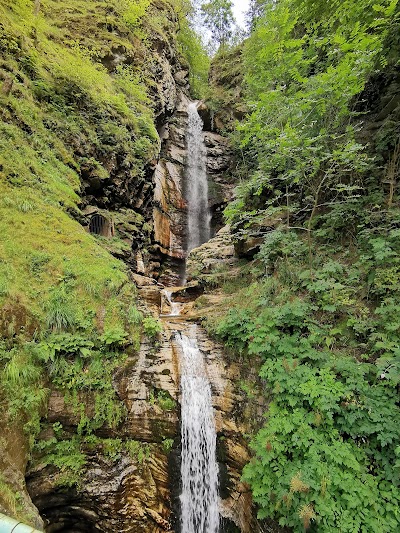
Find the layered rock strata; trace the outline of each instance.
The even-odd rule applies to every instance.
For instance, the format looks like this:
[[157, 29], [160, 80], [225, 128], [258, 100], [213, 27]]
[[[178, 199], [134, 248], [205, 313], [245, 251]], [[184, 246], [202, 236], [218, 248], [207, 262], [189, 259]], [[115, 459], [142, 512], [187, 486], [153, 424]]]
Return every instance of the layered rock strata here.
[[[192, 327], [188, 322], [166, 318], [163, 322], [164, 330], [157, 344], [144, 340], [137, 358], [130, 358], [115, 377], [114, 385], [127, 410], [126, 422], [117, 430], [102, 428], [98, 433], [104, 438], [118, 438], [125, 442], [131, 440], [139, 443], [138, 450], [144, 449], [143, 455], [132, 456], [122, 451], [114, 457], [106, 454], [101, 449], [87, 450], [87, 463], [79, 487], [58, 487], [59, 472], [52, 466], [38, 465], [28, 473], [28, 488], [34, 503], [47, 523], [46, 531], [85, 531], [159, 533], [166, 531], [179, 531], [178, 500], [180, 489], [179, 469], [180, 461], [180, 440], [179, 419], [180, 391], [179, 348], [175, 338], [175, 331], [187, 332]], [[243, 436], [248, 430], [247, 421], [262, 413], [247, 403], [244, 393], [237, 388], [242, 372], [239, 364], [226, 361], [221, 346], [210, 341], [199, 327], [197, 333], [198, 345], [205, 357], [208, 377], [211, 383], [218, 441], [218, 455], [221, 484], [221, 514], [224, 520], [222, 531], [235, 530], [244, 532], [257, 531], [248, 487], [239, 480], [242, 468], [250, 458]], [[53, 391], [49, 402], [48, 419], [49, 424], [60, 423], [73, 435], [80, 420], [71, 406], [66, 404], [61, 393]], [[88, 394], [85, 400], [88, 416], [94, 410], [93, 399]], [[52, 437], [50, 428], [43, 439]], [[169, 398], [167, 406], [164, 399]]]
[[[172, 118], [161, 130], [162, 147], [160, 159], [157, 164], [154, 175], [155, 188], [153, 213], [155, 250], [158, 250], [160, 261], [164, 266], [164, 270], [161, 274], [161, 280], [168, 285], [176, 285], [181, 275], [181, 268], [186, 257], [185, 246], [187, 239], [187, 204], [185, 190], [185, 171], [187, 160], [186, 134], [188, 118], [187, 109], [190, 101], [183, 92], [178, 92], [178, 103]], [[206, 161], [207, 165], [209, 197], [209, 206], [212, 217], [211, 223], [213, 232], [221, 227], [222, 209], [232, 197], [233, 191], [233, 186], [229, 179], [228, 171], [232, 163], [232, 152], [227, 139], [218, 134], [205, 130], [204, 137], [207, 157]], [[153, 271], [146, 274], [158, 275]], [[198, 103], [199, 108], [205, 104]]]

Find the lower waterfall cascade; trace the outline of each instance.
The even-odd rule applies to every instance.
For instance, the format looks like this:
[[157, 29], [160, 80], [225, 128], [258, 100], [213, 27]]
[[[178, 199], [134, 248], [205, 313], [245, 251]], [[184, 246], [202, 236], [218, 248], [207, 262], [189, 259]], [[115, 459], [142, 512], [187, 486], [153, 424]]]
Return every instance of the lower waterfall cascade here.
[[207, 377], [203, 355], [198, 347], [196, 339], [196, 326], [192, 325], [190, 333], [191, 338], [180, 333], [176, 333], [176, 339], [181, 349], [181, 440], [182, 448], [181, 471], [182, 480], [181, 507], [181, 523], [182, 533], [217, 533], [219, 529], [218, 486], [218, 465], [216, 459], [216, 434], [212, 402], [211, 387]]

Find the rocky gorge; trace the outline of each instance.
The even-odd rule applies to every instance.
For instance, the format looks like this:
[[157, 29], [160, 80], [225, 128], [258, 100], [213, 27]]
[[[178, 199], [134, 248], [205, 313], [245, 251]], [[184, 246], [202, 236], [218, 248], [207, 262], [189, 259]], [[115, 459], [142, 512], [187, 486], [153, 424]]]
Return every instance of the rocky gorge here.
[[[194, 27], [195, 3], [185, 0], [0, 0], [0, 412], [0, 525], [50, 532], [254, 533], [302, 532], [391, 533], [399, 530], [400, 370], [400, 203], [399, 2], [390, 0], [317, 3], [307, 0], [252, 1], [248, 14], [248, 33], [231, 32], [230, 1], [202, 3], [199, 15], [219, 46], [212, 58]], [[224, 28], [217, 27], [217, 10], [225, 11]]]
[[[195, 283], [183, 288], [172, 289], [181, 281], [187, 258], [186, 244], [188, 239], [187, 186], [187, 139], [189, 96], [188, 71], [182, 65], [172, 42], [153, 42], [151, 76], [157, 80], [153, 93], [156, 126], [160, 144], [159, 152], [146, 167], [142, 178], [134, 181], [117, 152], [105, 163], [109, 178], [99, 175], [99, 168], [92, 163], [81, 165], [81, 193], [79, 222], [88, 232], [100, 236], [102, 246], [129, 266], [131, 283], [136, 286], [141, 311], [161, 320], [163, 330], [152, 337], [142, 337], [138, 351], [130, 351], [127, 358], [114, 370], [112, 386], [125, 413], [122, 423], [115, 427], [104, 424], [80, 447], [79, 454], [85, 457], [78, 479], [67, 483], [63, 477], [63, 468], [44, 460], [39, 447], [27, 466], [28, 450], [23, 433], [18, 431], [8, 439], [18, 443], [17, 448], [7, 447], [5, 472], [12, 485], [20, 494], [20, 502], [28, 513], [32, 524], [48, 532], [63, 531], [117, 531], [152, 533], [164, 531], [180, 531], [180, 400], [180, 357], [175, 333], [193, 331], [193, 301], [203, 290]], [[219, 466], [221, 531], [257, 531], [258, 527], [249, 489], [241, 480], [241, 469], [250, 457], [244, 437], [250, 423], [262, 414], [238, 386], [244, 371], [238, 362], [229, 358], [221, 345], [210, 340], [201, 328], [197, 327], [197, 341], [204, 358], [211, 388], [217, 438], [217, 457]], [[74, 443], [81, 430], [82, 414], [90, 419], [99, 408], [98, 399], [91, 391], [79, 392], [74, 401], [62, 388], [49, 384], [49, 395], [42, 413], [42, 428], [38, 438], [45, 447], [54, 442]], [[227, 139], [215, 131], [207, 130], [202, 134], [205, 149], [211, 233], [215, 234], [222, 227], [222, 209], [231, 198], [233, 186], [229, 171], [233, 164], [233, 152]], [[169, 304], [165, 297], [165, 287], [171, 287], [175, 298], [182, 303], [181, 318], [169, 317]], [[119, 50], [107, 55], [108, 68], [131, 61], [130, 57]], [[197, 108], [207, 127], [211, 127], [210, 112], [204, 102], [197, 102]], [[86, 160], [103, 157], [94, 151], [85, 155]], [[65, 449], [73, 462], [77, 449]], [[80, 158], [85, 146], [76, 146]], [[1, 510], [9, 511], [5, 499]], [[169, 12], [170, 24], [175, 22]]]
[[[189, 98], [178, 88], [177, 107], [170, 120], [161, 129], [162, 149], [154, 173], [154, 205], [153, 212], [154, 234], [153, 254], [159, 252], [160, 272], [154, 271], [154, 262], [144, 262], [141, 250], [136, 251], [136, 268], [132, 273], [141, 303], [157, 317], [161, 315], [163, 329], [156, 341], [142, 340], [138, 355], [130, 356], [114, 375], [113, 384], [119, 398], [125, 405], [127, 414], [123, 425], [116, 430], [101, 428], [98, 433], [117, 444], [113, 454], [88, 453], [84, 474], [78, 487], [67, 489], [57, 488], [57, 474], [52, 467], [38, 465], [27, 472], [27, 486], [33, 502], [46, 522], [46, 531], [110, 531], [143, 532], [179, 531], [180, 455], [180, 365], [179, 348], [175, 339], [176, 332], [187, 333], [192, 327], [191, 302], [199, 293], [195, 285], [173, 289], [174, 298], [183, 300], [180, 317], [169, 316], [169, 303], [165, 297], [164, 287], [177, 282], [186, 261], [185, 242], [187, 234], [187, 204], [184, 193], [187, 157], [185, 137]], [[249, 452], [243, 436], [249, 429], [249, 423], [261, 415], [238, 386], [243, 375], [243, 369], [239, 363], [229, 359], [221, 346], [207, 338], [206, 334], [198, 326], [196, 339], [205, 358], [207, 375], [211, 385], [217, 435], [217, 450], [220, 474], [221, 514], [221, 531], [258, 531], [249, 488], [240, 481], [241, 470], [249, 459]], [[207, 149], [207, 167], [211, 192], [209, 205], [213, 216], [212, 228], [219, 228], [218, 210], [230, 197], [231, 187], [225, 173], [231, 164], [230, 151], [227, 141], [217, 133], [205, 132], [204, 138]], [[79, 416], [64, 400], [63, 395], [54, 390], [49, 399], [47, 417], [48, 426], [59, 424], [72, 435], [79, 423]], [[123, 441], [135, 441], [135, 456], [117, 447]], [[94, 408], [89, 394], [84, 400], [89, 417]], [[227, 248], [231, 260], [235, 260], [232, 246]], [[53, 432], [50, 428], [41, 438], [50, 438]]]

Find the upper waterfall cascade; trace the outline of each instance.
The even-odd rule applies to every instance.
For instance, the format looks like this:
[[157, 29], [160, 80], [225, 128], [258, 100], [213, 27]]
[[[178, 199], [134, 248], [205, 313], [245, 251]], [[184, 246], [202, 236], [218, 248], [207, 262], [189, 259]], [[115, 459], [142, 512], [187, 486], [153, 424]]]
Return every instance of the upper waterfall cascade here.
[[191, 102], [188, 106], [187, 149], [187, 160], [186, 169], [187, 177], [186, 194], [188, 213], [188, 232], [186, 249], [187, 253], [210, 239], [211, 233], [210, 224], [211, 218], [208, 203], [208, 188], [206, 164], [206, 149], [204, 141], [203, 126], [203, 122], [197, 111], [197, 102]]
[[210, 383], [207, 377], [203, 355], [198, 347], [196, 339], [196, 326], [192, 326], [190, 338], [182, 334], [177, 334], [176, 339], [181, 349], [181, 387], [182, 391], [181, 414], [181, 430], [182, 452], [181, 467], [182, 483], [181, 506], [181, 533], [217, 533], [219, 529], [218, 486], [218, 465], [216, 459], [216, 435]]

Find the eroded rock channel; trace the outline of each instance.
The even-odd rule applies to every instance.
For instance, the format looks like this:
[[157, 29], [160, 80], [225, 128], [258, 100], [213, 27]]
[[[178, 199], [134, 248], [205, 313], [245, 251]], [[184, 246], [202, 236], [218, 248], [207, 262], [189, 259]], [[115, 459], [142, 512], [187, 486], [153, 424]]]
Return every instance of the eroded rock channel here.
[[[181, 521], [182, 499], [181, 388], [182, 347], [177, 338], [193, 338], [204, 362], [204, 377], [209, 384], [214, 418], [216, 458], [218, 465], [218, 499], [219, 517], [213, 526], [201, 526], [201, 531], [245, 532], [258, 530], [249, 490], [240, 480], [242, 468], [249, 459], [248, 448], [243, 436], [249, 431], [248, 422], [255, 412], [239, 385], [243, 371], [238, 363], [230, 361], [220, 345], [210, 340], [199, 326], [193, 327], [192, 301], [200, 294], [195, 283], [182, 288], [173, 286], [183, 281], [186, 258], [190, 249], [194, 252], [221, 226], [217, 211], [230, 195], [230, 185], [224, 186], [222, 175], [229, 165], [229, 149], [224, 139], [211, 132], [203, 133], [195, 102], [191, 104], [182, 92], [174, 120], [162, 130], [163, 148], [154, 175], [155, 186], [153, 210], [155, 249], [159, 255], [162, 270], [154, 275], [153, 264], [146, 264], [138, 250], [133, 276], [143, 305], [162, 321], [163, 330], [156, 341], [143, 338], [137, 355], [131, 355], [114, 376], [114, 387], [126, 407], [127, 415], [125, 422], [116, 431], [102, 427], [97, 434], [113, 443], [110, 449], [100, 453], [88, 445], [86, 469], [78, 486], [59, 487], [55, 467], [37, 465], [28, 472], [28, 490], [47, 525], [46, 531], [81, 532], [101, 531], [157, 533], [164, 531], [187, 532]], [[59, 424], [73, 435], [79, 424], [79, 416], [58, 391], [53, 391], [49, 400], [48, 424]], [[191, 152], [197, 151], [197, 160], [188, 165], [188, 109], [189, 113], [189, 134], [193, 136], [190, 124], [196, 128], [201, 139], [191, 139]], [[95, 408], [89, 393], [85, 401], [89, 414]], [[193, 193], [193, 183], [185, 183], [185, 179], [196, 180], [199, 176], [202, 180]], [[118, 442], [134, 442], [129, 451], [118, 446]], [[200, 527], [194, 518], [193, 528]]]

